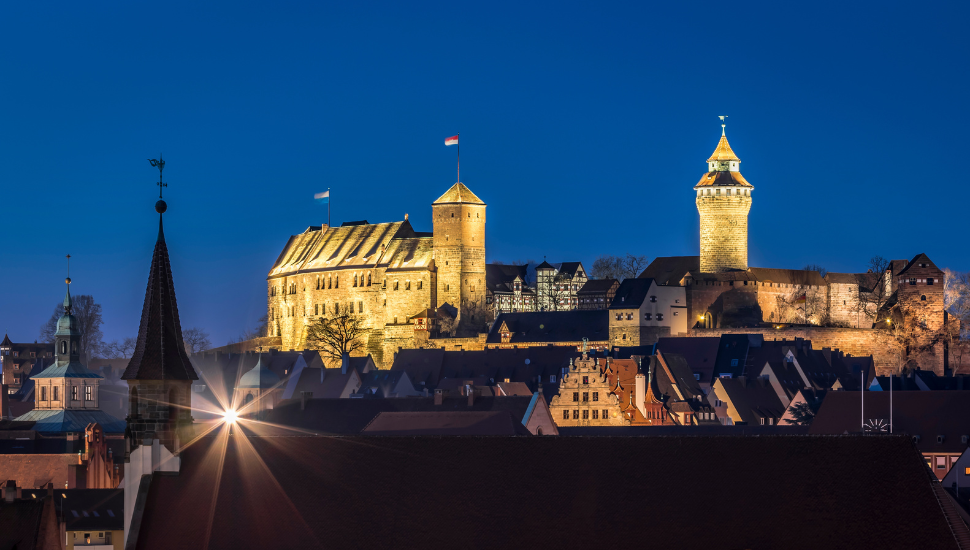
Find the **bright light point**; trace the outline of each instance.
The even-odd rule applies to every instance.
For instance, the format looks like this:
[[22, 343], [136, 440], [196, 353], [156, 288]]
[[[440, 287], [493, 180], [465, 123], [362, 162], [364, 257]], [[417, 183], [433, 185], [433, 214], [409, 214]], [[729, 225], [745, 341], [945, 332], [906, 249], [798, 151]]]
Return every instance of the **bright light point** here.
[[225, 422], [229, 423], [233, 423], [237, 420], [238, 416], [237, 411], [233, 410], [224, 411], [223, 415]]

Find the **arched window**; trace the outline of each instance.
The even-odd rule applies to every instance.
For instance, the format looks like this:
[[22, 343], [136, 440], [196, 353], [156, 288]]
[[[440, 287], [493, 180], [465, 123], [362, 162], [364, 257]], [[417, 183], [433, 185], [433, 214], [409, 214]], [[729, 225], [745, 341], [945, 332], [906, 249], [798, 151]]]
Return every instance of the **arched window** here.
[[922, 301], [926, 301], [926, 297], [925, 295], [921, 295], [920, 300]]
[[353, 287], [357, 287], [358, 285], [358, 279], [356, 274], [355, 273], [353, 283]]
[[246, 397], [244, 399], [244, 405], [251, 403], [253, 401], [254, 397], [252, 393], [247, 393]]
[[367, 286], [371, 286], [371, 275], [370, 272], [367, 276]]
[[63, 354], [67, 354], [67, 342], [65, 341], [61, 341], [60, 345], [61, 351], [60, 353]]
[[78, 352], [78, 343], [75, 341], [71, 343], [71, 350], [72, 354], [77, 354]]
[[335, 278], [334, 287], [335, 288], [339, 288], [339, 276], [338, 274]]

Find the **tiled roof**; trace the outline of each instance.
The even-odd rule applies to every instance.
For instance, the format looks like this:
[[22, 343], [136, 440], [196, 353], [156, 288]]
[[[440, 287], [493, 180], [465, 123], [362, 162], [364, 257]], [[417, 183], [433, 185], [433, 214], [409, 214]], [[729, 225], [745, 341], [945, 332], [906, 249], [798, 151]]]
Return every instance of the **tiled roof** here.
[[726, 171], [718, 171], [714, 172], [705, 173], [693, 188], [716, 187], [723, 186], [753, 188], [753, 186], [742, 176], [740, 172]]
[[160, 215], [158, 236], [152, 259], [141, 319], [135, 347], [122, 378], [126, 380], [197, 380], [198, 377], [186, 353], [183, 341], [172, 273]]
[[740, 161], [731, 148], [725, 135], [723, 133], [714, 152], [707, 162], [720, 161]]
[[786, 410], [774, 389], [768, 381], [759, 377], [742, 377], [733, 378], [722, 378], [718, 379], [727, 396], [740, 416], [741, 420], [749, 424], [760, 424], [762, 418], [780, 419]]
[[615, 279], [609, 278], [611, 279], [589, 279], [577, 293], [602, 293], [607, 292], [615, 285], [619, 286], [619, 282]]
[[688, 272], [698, 273], [700, 270], [700, 256], [680, 256], [676, 257], [656, 257], [637, 278], [652, 278], [660, 285], [679, 285], [681, 280]]
[[[124, 489], [71, 489], [55, 491], [56, 497], [63, 500], [57, 504], [63, 512], [62, 516], [66, 524], [66, 531], [108, 531], [124, 529]], [[84, 548], [78, 543], [78, 548]]]
[[432, 204], [448, 204], [452, 203], [475, 204], [484, 205], [485, 203], [474, 194], [465, 184], [459, 182], [454, 185]]
[[[401, 539], [414, 548], [504, 548], [621, 548], [641, 540], [659, 548], [856, 548], [950, 550], [958, 547], [932, 490], [925, 464], [907, 437], [378, 437], [229, 437], [219, 434], [182, 449], [179, 476], [158, 473], [152, 478], [136, 543], [139, 550], [225, 548], [381, 548]], [[617, 503], [643, 502], [645, 495], [662, 495], [662, 503], [629, 522], [617, 518]], [[564, 516], [578, 518], [596, 528], [564, 528]]]
[[700, 381], [707, 383], [711, 382], [719, 347], [720, 337], [694, 337], [690, 338], [676, 337], [661, 337], [655, 348], [665, 354], [677, 354], [684, 358], [692, 373], [700, 375]]
[[523, 342], [580, 342], [584, 337], [591, 341], [603, 341], [609, 338], [609, 315], [607, 310], [573, 310], [571, 311], [543, 312], [520, 312], [500, 314], [493, 324], [487, 338], [486, 343], [503, 343], [499, 329], [505, 322], [512, 333], [510, 343]]
[[923, 252], [915, 256], [902, 270], [897, 273], [898, 276], [903, 275], [913, 268], [919, 268], [919, 264], [926, 264], [926, 267], [922, 269], [930, 269], [934, 271], [939, 271], [939, 269]]

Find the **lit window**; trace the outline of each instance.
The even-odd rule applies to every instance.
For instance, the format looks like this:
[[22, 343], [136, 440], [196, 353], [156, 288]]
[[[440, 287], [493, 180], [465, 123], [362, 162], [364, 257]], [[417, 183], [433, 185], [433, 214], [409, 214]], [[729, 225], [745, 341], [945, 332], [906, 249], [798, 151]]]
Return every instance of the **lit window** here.
[[594, 420], [598, 419], [598, 415], [599, 411], [597, 410], [593, 410], [592, 413], [592, 419], [594, 419]]
[[579, 411], [577, 410], [573, 410], [573, 419], [578, 420], [579, 416]]
[[573, 400], [574, 402], [578, 402], [579, 400], [579, 392], [573, 392]]
[[564, 420], [568, 420], [569, 418], [569, 410], [564, 410], [563, 413], [563, 418]]
[[589, 418], [589, 411], [587, 410], [583, 410], [582, 413], [582, 417], [585, 421], [586, 420]]
[[85, 401], [93, 401], [93, 387], [91, 386], [86, 386], [84, 391], [85, 397]]
[[583, 402], [588, 402], [589, 400], [589, 392], [583, 392], [582, 397]]
[[594, 402], [598, 401], [598, 392], [593, 392], [592, 397], [593, 395], [593, 400]]
[[658, 321], [662, 321], [663, 319], [663, 314], [658, 312], [656, 316]]

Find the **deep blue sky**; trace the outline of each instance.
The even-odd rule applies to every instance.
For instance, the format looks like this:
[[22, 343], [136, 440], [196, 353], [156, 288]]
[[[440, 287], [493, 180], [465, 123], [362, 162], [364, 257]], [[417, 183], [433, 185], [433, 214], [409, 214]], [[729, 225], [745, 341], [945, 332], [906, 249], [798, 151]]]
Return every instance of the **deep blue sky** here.
[[106, 341], [136, 334], [157, 226], [155, 172], [145, 160], [165, 153], [168, 209], [166, 224], [183, 327], [203, 326], [220, 346], [265, 313], [265, 275], [289, 236], [326, 221], [326, 209], [312, 202], [313, 193], [332, 187], [334, 224], [345, 220], [394, 221], [408, 213], [417, 230], [430, 230], [430, 204], [455, 181], [455, 147], [444, 147], [442, 138], [462, 132], [462, 180], [488, 203], [487, 252], [489, 260], [542, 259], [588, 262], [600, 254], [697, 255], [698, 222], [692, 191], [721, 132], [716, 115], [728, 114], [728, 136], [747, 178], [756, 188], [750, 219], [750, 265], [797, 268], [814, 261], [833, 271], [861, 271], [872, 254], [905, 259], [924, 251], [941, 267], [970, 270], [963, 175], [970, 163], [970, 110], [967, 106], [970, 2], [715, 3], [480, 3], [272, 2], [65, 3], [7, 2], [0, 5], [0, 224], [5, 259], [0, 274], [0, 329], [17, 341], [33, 340], [63, 293], [64, 254], [72, 253], [73, 293], [93, 294], [104, 307]]

